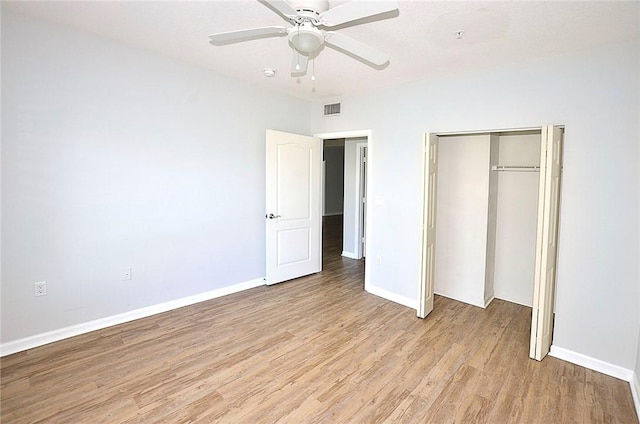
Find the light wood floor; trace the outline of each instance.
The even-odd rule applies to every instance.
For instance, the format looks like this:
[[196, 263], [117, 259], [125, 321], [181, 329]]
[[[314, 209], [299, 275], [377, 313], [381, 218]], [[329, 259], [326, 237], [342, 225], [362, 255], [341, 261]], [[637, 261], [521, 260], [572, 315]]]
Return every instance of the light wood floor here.
[[149, 423], [153, 422], [296, 423], [314, 422], [335, 423], [637, 423], [629, 386], [625, 382], [549, 357], [539, 363], [528, 359], [530, 309], [497, 299], [485, 310], [437, 296], [434, 311], [425, 321], [416, 318], [415, 311], [363, 292], [363, 262], [340, 258], [339, 225], [328, 223], [324, 271], [320, 274], [270, 287], [262, 287], [8, 356], [1, 360], [1, 422], [6, 423]]

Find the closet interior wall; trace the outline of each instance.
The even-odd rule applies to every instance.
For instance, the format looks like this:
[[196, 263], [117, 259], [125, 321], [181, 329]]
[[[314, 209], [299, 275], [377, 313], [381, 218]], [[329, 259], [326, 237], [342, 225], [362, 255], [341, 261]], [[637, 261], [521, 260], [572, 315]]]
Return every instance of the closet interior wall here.
[[435, 290], [437, 294], [484, 308], [495, 298], [528, 306], [532, 306], [535, 257], [539, 173], [531, 167], [540, 166], [541, 130], [462, 135], [440, 136], [438, 160], [437, 216], [436, 247]]

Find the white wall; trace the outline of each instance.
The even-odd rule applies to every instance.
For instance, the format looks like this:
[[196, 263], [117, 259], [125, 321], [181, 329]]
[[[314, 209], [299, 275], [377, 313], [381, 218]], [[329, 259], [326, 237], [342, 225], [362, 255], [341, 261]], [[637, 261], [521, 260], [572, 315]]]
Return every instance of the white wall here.
[[[498, 205], [496, 235], [496, 255], [494, 285], [495, 297], [531, 307], [533, 302], [533, 284], [534, 276], [538, 199], [538, 189], [540, 174], [536, 172], [524, 172], [498, 171]], [[531, 166], [540, 165], [540, 149], [541, 133], [536, 134], [501, 135], [499, 141], [500, 165]]]
[[639, 292], [639, 174], [638, 163], [640, 47], [636, 41], [568, 55], [516, 64], [510, 67], [483, 70], [469, 69], [445, 76], [426, 75], [425, 80], [392, 89], [342, 97], [343, 114], [329, 120], [321, 118], [324, 99], [314, 104], [312, 131], [318, 133], [372, 129], [372, 141], [369, 146], [369, 196], [385, 201], [369, 208], [368, 257], [381, 257], [381, 264], [367, 262], [367, 275], [371, 286], [408, 300], [417, 299], [420, 265], [420, 194], [423, 132], [432, 132], [532, 127], [547, 124], [565, 124], [564, 170], [560, 224], [556, 314], [554, 345], [629, 369], [635, 367], [638, 342]]
[[[640, 421], [640, 309], [639, 307], [638, 324], [638, 342], [636, 358], [635, 369], [634, 368], [635, 375], [635, 379], [636, 389], [634, 394], [635, 398], [636, 406], [636, 411], [638, 415]], [[638, 272], [638, 285], [640, 285], [640, 224], [638, 226], [638, 255], [637, 262], [639, 271]], [[640, 166], [637, 167], [638, 175], [638, 187], [640, 187]], [[638, 207], [638, 221], [640, 222], [640, 203]], [[640, 163], [640, 146], [638, 149], [638, 163]], [[639, 291], [639, 304], [640, 302], [640, 289]]]
[[[265, 128], [310, 134], [310, 103], [228, 80], [198, 69], [128, 46], [3, 11], [2, 24], [2, 343], [36, 334], [264, 277], [265, 263], [264, 207]], [[33, 282], [47, 280], [48, 296], [35, 298]], [[120, 281], [127, 267], [133, 267], [133, 280]]]
[[498, 173], [491, 171], [492, 167], [499, 164], [499, 136], [496, 134], [490, 134], [489, 176], [488, 181], [488, 211], [487, 213], [486, 250], [484, 296], [484, 307], [488, 306], [495, 297], [494, 285], [496, 266], [496, 246], [498, 211]]
[[487, 234], [490, 162], [490, 134], [470, 136], [439, 137], [438, 167], [436, 213], [437, 220], [436, 241], [435, 293], [481, 307], [485, 307], [485, 277], [487, 250]]
[[325, 170], [324, 177], [325, 181], [324, 206], [324, 215], [338, 215], [343, 213], [344, 205], [344, 171], [345, 151], [344, 142], [339, 146], [325, 146], [323, 150], [323, 156], [325, 163]]

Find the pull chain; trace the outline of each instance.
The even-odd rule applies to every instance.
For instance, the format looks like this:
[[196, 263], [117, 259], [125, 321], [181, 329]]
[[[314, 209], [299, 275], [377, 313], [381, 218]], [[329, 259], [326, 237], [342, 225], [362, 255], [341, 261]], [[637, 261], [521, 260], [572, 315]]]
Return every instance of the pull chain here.
[[[296, 71], [300, 71], [301, 68], [299, 62], [300, 54], [294, 46], [294, 50], [296, 53], [297, 61], [296, 68], [295, 66]], [[298, 23], [297, 30], [297, 36], [299, 42], [300, 29], [300, 26]]]

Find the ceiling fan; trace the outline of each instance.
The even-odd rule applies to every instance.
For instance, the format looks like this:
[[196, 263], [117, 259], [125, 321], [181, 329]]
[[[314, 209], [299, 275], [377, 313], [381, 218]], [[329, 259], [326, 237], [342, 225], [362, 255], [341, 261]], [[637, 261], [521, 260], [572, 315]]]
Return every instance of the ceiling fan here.
[[397, 0], [354, 0], [330, 9], [328, 0], [260, 0], [279, 13], [283, 18], [291, 23], [294, 27], [272, 26], [218, 33], [210, 35], [210, 43], [214, 45], [222, 45], [254, 39], [272, 37], [287, 37], [293, 49], [293, 56], [291, 68], [292, 75], [300, 75], [306, 73], [309, 57], [315, 55], [325, 44], [351, 55], [362, 59], [371, 66], [378, 67], [385, 65], [389, 60], [388, 55], [341, 33], [324, 30], [326, 29], [393, 11], [398, 9]]

